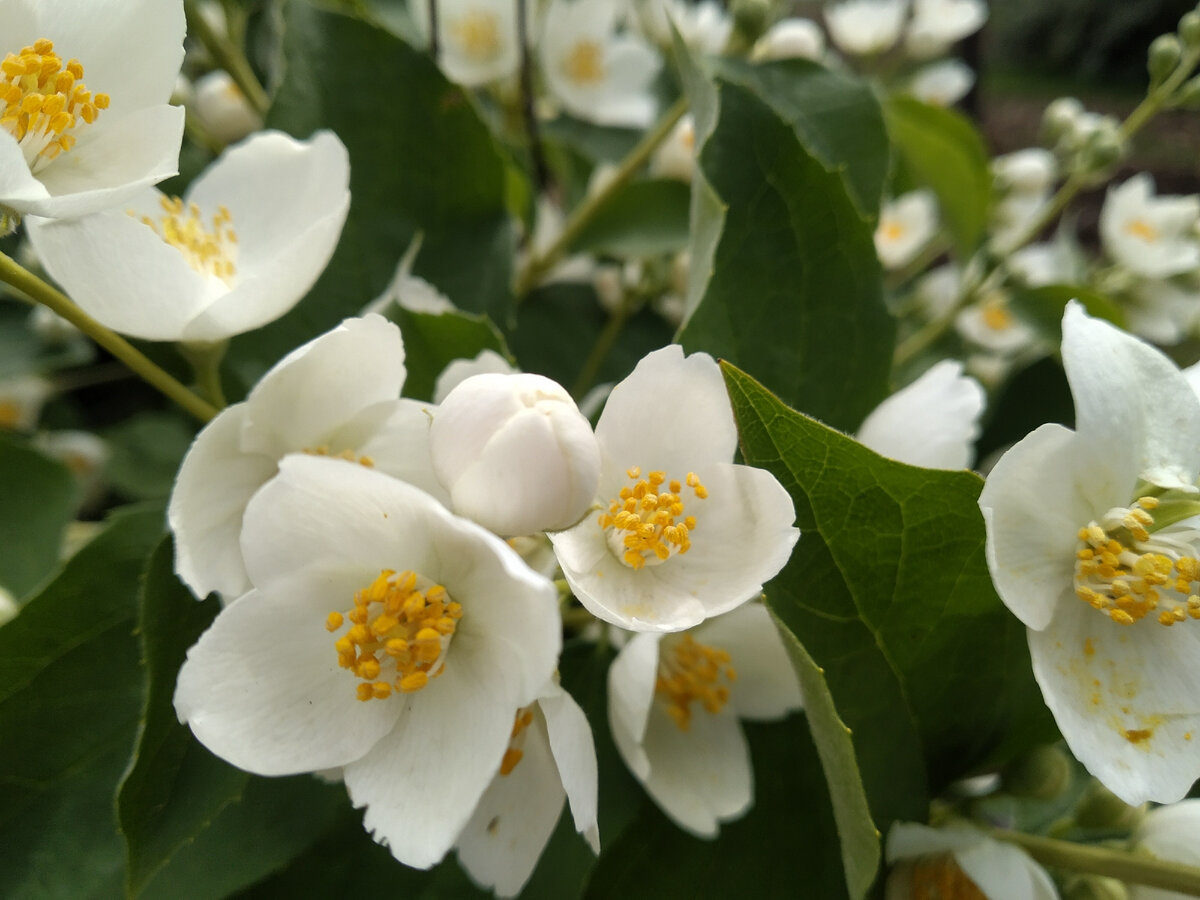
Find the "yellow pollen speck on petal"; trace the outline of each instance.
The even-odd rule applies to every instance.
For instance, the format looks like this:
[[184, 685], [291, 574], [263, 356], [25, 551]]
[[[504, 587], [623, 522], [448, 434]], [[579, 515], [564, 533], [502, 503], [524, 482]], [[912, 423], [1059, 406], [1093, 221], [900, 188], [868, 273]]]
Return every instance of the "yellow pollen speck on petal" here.
[[1089, 658], [1095, 655], [1095, 647], [1092, 638], [1088, 637], [1084, 643], [1084, 655]]
[[109, 108], [110, 98], [107, 94], [90, 92], [82, 81], [84, 70], [79, 60], [63, 61], [54, 51], [53, 41], [41, 39], [15, 53], [8, 53], [0, 64], [0, 126], [17, 141], [27, 162], [35, 173], [63, 153], [71, 150], [77, 143], [77, 130], [96, 121], [101, 111]]
[[509, 775], [516, 767], [523, 757], [523, 751], [511, 747], [506, 749], [503, 757], [499, 771], [500, 775], [505, 776]]
[[524, 756], [523, 746], [525, 733], [534, 720], [534, 714], [530, 706], [517, 711], [514, 718], [514, 723], [511, 731], [509, 745], [504, 754], [499, 770], [500, 776], [506, 776], [512, 773]]
[[490, 12], [476, 9], [472, 10], [450, 22], [447, 29], [453, 41], [463, 54], [477, 62], [482, 62], [493, 59], [500, 53], [502, 47], [498, 20], [496, 15]]
[[662, 650], [654, 692], [663, 704], [667, 714], [681, 730], [687, 731], [690, 727], [693, 703], [712, 714], [719, 712], [728, 701], [730, 693], [729, 687], [736, 679], [736, 670], [732, 667], [729, 652], [699, 643], [686, 633], [677, 641]]
[[1125, 229], [1126, 233], [1147, 243], [1153, 243], [1157, 241], [1159, 237], [1159, 231], [1152, 225], [1143, 219], [1138, 218], [1130, 221], [1126, 224]]
[[463, 612], [460, 604], [450, 601], [443, 586], [434, 584], [421, 592], [415, 573], [384, 570], [373, 582], [355, 593], [352, 608], [344, 614], [334, 610], [326, 619], [325, 626], [331, 633], [339, 630], [349, 621], [352, 627], [334, 643], [339, 665], [363, 681], [355, 687], [358, 700], [385, 699], [395, 693], [411, 693], [420, 690], [443, 671], [447, 649]]
[[[608, 531], [610, 547], [626, 565], [636, 570], [667, 561], [674, 555], [686, 553], [691, 547], [690, 533], [697, 527], [695, 516], [684, 516], [685, 502], [681, 495], [683, 485], [677, 480], [668, 478], [664, 471], [651, 471], [643, 479], [640, 467], [635, 466], [625, 470], [633, 484], [622, 487], [617, 497], [610, 502], [608, 512], [599, 514], [597, 522], [602, 531]], [[686, 483], [697, 500], [703, 500], [709, 495], [696, 473], [688, 473]]]
[[1148, 740], [1153, 736], [1153, 731], [1149, 729], [1128, 729], [1122, 731], [1122, 736], [1128, 741], [1133, 744], [1138, 744]]
[[201, 274], [217, 278], [231, 285], [236, 275], [237, 239], [230, 210], [222, 205], [210, 219], [210, 224], [206, 225], [200, 210], [194, 203], [186, 206], [180, 198], [163, 196], [160, 200], [161, 214], [157, 219], [149, 216], [140, 216], [140, 221], [152, 230], [166, 243], [179, 251], [192, 269]]
[[591, 39], [583, 39], [576, 42], [564, 59], [562, 67], [567, 78], [576, 84], [585, 85], [593, 85], [602, 82], [606, 76], [606, 69], [604, 63], [604, 51], [601, 44]]

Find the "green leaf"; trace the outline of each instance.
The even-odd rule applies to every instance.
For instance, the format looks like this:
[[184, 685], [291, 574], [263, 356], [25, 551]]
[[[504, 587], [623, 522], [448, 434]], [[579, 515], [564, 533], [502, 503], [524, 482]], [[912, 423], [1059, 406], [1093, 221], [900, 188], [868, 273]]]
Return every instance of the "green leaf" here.
[[42, 373], [64, 368], [81, 366], [91, 362], [96, 356], [95, 346], [82, 337], [48, 345], [31, 330], [28, 323], [32, 308], [28, 304], [10, 301], [3, 297], [3, 289], [7, 285], [0, 285], [0, 379], [7, 379], [33, 373]]
[[421, 399], [432, 399], [436, 378], [449, 363], [457, 359], [472, 359], [485, 349], [495, 351], [508, 358], [512, 357], [500, 332], [486, 316], [451, 312], [436, 314], [411, 312], [394, 306], [387, 315], [400, 326], [404, 341], [407, 375], [404, 387], [404, 395]]
[[622, 257], [646, 257], [677, 252], [686, 248], [689, 238], [689, 204], [690, 190], [687, 184], [673, 179], [633, 181], [615, 193], [598, 211], [579, 235], [572, 246], [572, 250]]
[[0, 585], [19, 599], [37, 586], [58, 563], [64, 531], [74, 515], [78, 500], [78, 484], [66, 467], [0, 432]]
[[793, 558], [766, 590], [773, 609], [823, 669], [840, 718], [853, 730], [854, 745], [874, 820], [882, 830], [895, 818], [924, 819], [928, 798], [954, 779], [1002, 762], [1054, 735], [1053, 726], [1032, 675], [1024, 628], [1001, 603], [992, 586], [985, 560], [983, 519], [976, 502], [983, 481], [973, 473], [921, 469], [886, 460], [851, 439], [787, 407], [746, 374], [725, 363], [723, 369], [738, 423], [745, 460], [771, 471], [792, 495], [802, 536]]
[[986, 230], [992, 201], [992, 181], [989, 168], [989, 156], [979, 132], [964, 116], [952, 110], [927, 104], [907, 96], [892, 96], [885, 107], [888, 130], [901, 163], [912, 182], [932, 188], [937, 197], [941, 216], [952, 236], [959, 255], [965, 259], [976, 249]]
[[755, 803], [743, 819], [723, 825], [716, 840], [700, 840], [682, 831], [647, 800], [639, 817], [615, 842], [607, 843], [584, 895], [589, 900], [658, 900], [662, 898], [724, 898], [749, 896], [787, 900], [801, 896], [831, 900], [847, 896], [839, 862], [837, 828], [822, 778], [821, 765], [803, 716], [797, 715], [777, 724], [743, 723], [750, 745], [755, 784]]
[[113, 818], [112, 797], [134, 739], [142, 692], [135, 627], [136, 596], [145, 558], [163, 531], [162, 507], [142, 507], [115, 514], [104, 531], [77, 553], [13, 621], [0, 628], [0, 844], [4, 849], [4, 863], [0, 868], [0, 896], [28, 898], [106, 898], [122, 894], [123, 848]]
[[715, 84], [689, 82], [689, 95], [695, 97], [701, 178], [695, 187], [692, 289], [703, 283], [701, 299], [679, 337], [687, 350], [702, 350], [731, 361], [758, 376], [789, 403], [838, 427], [855, 428], [886, 392], [894, 340], [894, 324], [883, 303], [881, 276], [870, 226], [855, 207], [840, 173], [833, 173], [799, 141], [795, 127], [755, 93], [718, 75]]
[[873, 822], [851, 739], [851, 732], [839, 717], [823, 673], [794, 634], [789, 631], [776, 614], [772, 614], [798, 676], [804, 700], [804, 708], [825, 776], [841, 846], [841, 855], [848, 894], [855, 900], [865, 897], [873, 882], [880, 863], [880, 835]]
[[381, 28], [352, 17], [321, 9], [304, 0], [293, 0], [284, 6], [284, 76], [267, 117], [267, 125], [305, 139], [319, 128], [331, 128], [345, 143], [350, 155], [352, 200], [349, 216], [333, 260], [306, 299], [284, 319], [232, 343], [231, 354], [272, 363], [290, 350], [359, 311], [386, 288], [403, 253], [419, 231], [424, 237], [414, 272], [434, 284], [461, 308], [505, 321], [510, 305], [514, 234], [506, 207], [510, 188], [505, 159], [466, 91], [446, 80], [424, 49], [416, 49]]
[[1078, 300], [1090, 315], [1110, 321], [1120, 327], [1125, 327], [1125, 315], [1117, 303], [1105, 294], [1081, 285], [1057, 284], [1015, 290], [1012, 295], [1012, 304], [1015, 311], [1020, 317], [1031, 324], [1046, 341], [1057, 346], [1062, 342], [1062, 320], [1068, 301]]
[[104, 435], [112, 452], [105, 474], [112, 488], [130, 499], [160, 499], [168, 497], [173, 487], [176, 472], [194, 437], [194, 428], [178, 414], [151, 411], [137, 414], [106, 431]]
[[877, 217], [889, 165], [890, 145], [880, 106], [870, 85], [855, 76], [830, 70], [808, 60], [790, 59], [755, 65], [733, 59], [721, 61], [719, 71], [723, 78], [747, 88], [771, 107], [783, 121], [789, 124], [799, 142], [831, 172], [840, 173], [852, 200], [864, 218], [873, 219]]
[[308, 776], [284, 779], [259, 779], [228, 765], [209, 753], [176, 718], [172, 701], [177, 673], [188, 651], [222, 608], [215, 595], [201, 603], [175, 578], [173, 544], [166, 538], [152, 556], [142, 590], [139, 626], [148, 685], [135, 754], [117, 794], [117, 812], [127, 851], [127, 887], [130, 896], [172, 898], [220, 898], [257, 881], [286, 864], [327, 830], [347, 803], [341, 786], [326, 786]]

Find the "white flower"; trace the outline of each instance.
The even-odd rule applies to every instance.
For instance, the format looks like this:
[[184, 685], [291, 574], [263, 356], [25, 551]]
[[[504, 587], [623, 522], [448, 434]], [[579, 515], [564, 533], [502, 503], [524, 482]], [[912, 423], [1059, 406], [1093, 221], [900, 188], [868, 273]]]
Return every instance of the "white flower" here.
[[975, 82], [975, 74], [971, 67], [957, 59], [947, 59], [923, 67], [913, 77], [909, 85], [909, 93], [926, 103], [947, 107], [952, 106], [968, 94]]
[[825, 21], [832, 40], [837, 47], [846, 53], [863, 56], [881, 53], [893, 47], [899, 38], [908, 12], [908, 0], [845, 0], [825, 9]]
[[656, 50], [634, 35], [615, 33], [617, 9], [615, 0], [553, 0], [545, 16], [543, 35], [539, 50], [548, 88], [568, 112], [577, 117], [603, 125], [645, 127], [653, 121], [657, 104], [650, 87], [662, 64]]
[[530, 876], [561, 814], [564, 797], [569, 801], [576, 830], [584, 836], [594, 853], [600, 850], [597, 817], [598, 770], [591, 730], [583, 711], [567, 693], [551, 683], [532, 706], [518, 712], [510, 742], [497, 773], [456, 842], [459, 863], [479, 883], [502, 897], [517, 896]]
[[862, 424], [856, 437], [861, 443], [880, 454], [907, 464], [942, 469], [966, 469], [974, 460], [974, 444], [980, 432], [979, 421], [987, 399], [978, 382], [964, 375], [962, 363], [944, 359], [933, 366], [914, 382], [887, 398], [869, 414]]
[[1023, 284], [1030, 287], [1076, 283], [1085, 276], [1084, 267], [1076, 249], [1066, 241], [1058, 239], [1053, 241], [1027, 245], [1013, 252], [1006, 262], [1009, 271]]
[[48, 272], [61, 283], [82, 309], [115, 331], [150, 340], [213, 343], [266, 324], [287, 312], [306, 294], [334, 252], [349, 206], [348, 156], [339, 139], [330, 132], [318, 132], [309, 142], [299, 142], [279, 132], [263, 132], [226, 151], [189, 189], [184, 198], [169, 198], [151, 187], [121, 208], [70, 221], [28, 220], [29, 237]]
[[687, 114], [682, 117], [651, 157], [650, 171], [653, 176], [671, 178], [690, 182], [694, 173], [696, 161], [696, 155], [694, 121], [691, 115]]
[[[438, 25], [438, 64], [448, 78], [462, 85], [475, 87], [512, 76], [517, 72], [519, 64], [519, 48], [516, 11], [517, 5], [513, 0], [440, 0], [437, 7]], [[428, 0], [410, 0], [409, 9], [422, 36], [429, 39]]]
[[600, 512], [568, 530], [551, 535], [559, 562], [576, 597], [598, 618], [634, 631], [678, 631], [698, 624], [707, 617], [728, 611], [762, 592], [762, 584], [783, 568], [798, 537], [791, 498], [774, 477], [764, 470], [731, 463], [738, 437], [722, 376], [713, 359], [702, 352], [684, 358], [681, 347], [673, 345], [648, 354], [611, 393], [595, 430], [603, 459], [597, 501]]
[[957, 304], [962, 286], [962, 275], [958, 267], [952, 263], [947, 263], [928, 271], [917, 280], [914, 289], [914, 297], [921, 311], [926, 318], [938, 318], [949, 313]]
[[249, 102], [229, 74], [221, 69], [205, 74], [195, 82], [192, 103], [195, 113], [201, 124], [211, 135], [223, 144], [230, 144], [241, 140], [263, 127], [262, 118]]
[[684, 43], [694, 52], [701, 54], [718, 54], [726, 47], [734, 24], [721, 4], [712, 0], [701, 0], [695, 3], [684, 0], [635, 0], [643, 33], [661, 47], [669, 48], [672, 42], [671, 25], [677, 30]]
[[1187, 289], [1171, 281], [1147, 280], [1133, 286], [1128, 303], [1123, 306], [1128, 327], [1131, 332], [1161, 345], [1171, 345], [1179, 343], [1193, 330], [1200, 318], [1200, 296], [1195, 289]]
[[971, 897], [981, 895], [989, 900], [1056, 900], [1059, 894], [1047, 872], [1023, 851], [1013, 845], [994, 840], [969, 826], [955, 825], [943, 828], [934, 828], [914, 823], [896, 822], [889, 831], [886, 846], [886, 860], [892, 868], [888, 878], [885, 893], [887, 900], [906, 900], [926, 896]]
[[[1138, 851], [1149, 854], [1158, 859], [1200, 868], [1200, 847], [1197, 843], [1197, 836], [1200, 832], [1200, 799], [1188, 799], [1171, 805], [1155, 808], [1147, 814], [1131, 837], [1131, 842]], [[1129, 883], [1129, 900], [1184, 900], [1190, 895]]]
[[928, 58], [945, 52], [953, 44], [980, 29], [986, 21], [988, 12], [985, 0], [915, 0], [913, 15], [905, 40], [907, 52], [916, 58]]
[[1058, 176], [1058, 166], [1054, 154], [1042, 148], [1026, 148], [1012, 153], [995, 157], [991, 163], [991, 170], [998, 187], [1005, 191], [1017, 194], [1043, 196], [1049, 192]]
[[167, 105], [183, 59], [184, 17], [182, 0], [129, 0], [115, 5], [73, 0], [0, 0], [0, 199], [0, 206], [18, 213], [54, 217], [82, 216], [120, 203], [141, 189], [176, 173], [184, 122], [184, 109]]
[[24, 375], [0, 380], [0, 431], [7, 430], [30, 431], [36, 426], [44, 405], [54, 393], [53, 387], [47, 379], [36, 375]]
[[744, 815], [753, 802], [753, 774], [748, 748], [739, 720], [773, 721], [801, 708], [801, 691], [787, 653], [767, 610], [760, 603], [749, 603], [681, 634], [640, 633], [630, 637], [609, 670], [609, 720], [615, 743], [624, 761], [662, 810], [685, 830], [701, 837], [715, 837], [721, 823]]
[[447, 510], [418, 488], [382, 473], [338, 461], [295, 455], [282, 460], [279, 474], [248, 504], [242, 548], [253, 589], [224, 609], [192, 649], [179, 675], [174, 702], [178, 716], [208, 749], [237, 767], [265, 776], [339, 769], [355, 807], [366, 807], [364, 826], [404, 864], [428, 869], [454, 844], [503, 762], [518, 711], [534, 702], [554, 674], [561, 640], [554, 585], [529, 570], [501, 540]]
[[1169, 196], [1155, 197], [1153, 178], [1141, 172], [1117, 187], [1110, 188], [1100, 215], [1099, 229], [1105, 249], [1114, 260], [1136, 274], [1152, 278], [1161, 278], [1200, 268], [1200, 245], [1194, 232], [1200, 215], [1200, 198], [1194, 196]]
[[436, 413], [430, 432], [430, 447], [435, 474], [450, 494], [452, 509], [499, 534], [509, 536], [568, 528], [585, 515], [594, 497], [600, 473], [600, 451], [588, 420], [581, 414], [568, 392], [552, 380], [536, 374], [484, 374], [471, 376], [450, 391]]
[[756, 60], [771, 60], [795, 58], [803, 58], [818, 62], [824, 57], [826, 49], [824, 33], [813, 19], [794, 17], [783, 19], [773, 24], [768, 30], [756, 43], [753, 49], [752, 58]]
[[938, 229], [937, 202], [931, 190], [919, 189], [903, 195], [885, 204], [881, 209], [879, 222], [874, 235], [876, 250], [881, 263], [888, 269], [900, 268], [912, 261], [933, 237]]
[[1200, 535], [1193, 517], [1200, 509], [1200, 402], [1179, 370], [1157, 350], [1105, 322], [1090, 318], [1073, 302], [1064, 316], [1062, 359], [1076, 404], [1076, 431], [1054, 424], [1043, 425], [1008, 451], [992, 470], [979, 500], [986, 524], [988, 564], [1000, 598], [1027, 626], [1033, 669], [1045, 699], [1072, 752], [1107, 788], [1132, 806], [1146, 801], [1173, 802], [1185, 794], [1200, 773], [1200, 759], [1193, 739], [1200, 739], [1200, 633], [1191, 620], [1200, 617], [1200, 598], [1194, 585], [1200, 577]]
[[1033, 328], [1012, 312], [1007, 294], [997, 290], [988, 293], [980, 300], [960, 311], [955, 320], [956, 329], [963, 338], [991, 353], [1012, 356], [1030, 347], [1037, 336]]
[[441, 404], [452, 390], [468, 378], [478, 374], [492, 373], [497, 374], [514, 374], [519, 371], [498, 353], [486, 348], [471, 360], [460, 359], [450, 362], [436, 379], [433, 397], [434, 404]]
[[228, 406], [200, 432], [181, 465], [169, 506], [169, 521], [176, 538], [176, 570], [183, 581], [201, 598], [215, 590], [231, 600], [251, 588], [239, 548], [244, 512], [252, 495], [276, 473], [278, 462], [285, 454], [302, 452], [333, 456], [374, 467], [411, 482], [444, 499], [445, 495], [434, 477], [428, 446], [429, 413], [424, 404], [398, 398], [405, 378], [404, 351], [399, 329], [378, 315], [346, 320], [333, 330], [294, 350], [262, 378], [244, 402]]

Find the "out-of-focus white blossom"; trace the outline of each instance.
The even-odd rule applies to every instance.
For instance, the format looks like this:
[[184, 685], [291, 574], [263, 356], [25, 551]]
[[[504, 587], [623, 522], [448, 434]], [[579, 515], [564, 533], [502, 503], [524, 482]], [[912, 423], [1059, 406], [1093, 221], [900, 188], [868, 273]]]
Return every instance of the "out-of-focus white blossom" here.
[[[449, 79], [469, 87], [476, 87], [516, 75], [519, 65], [520, 53], [517, 29], [517, 4], [512, 0], [439, 0], [437, 8], [438, 26], [438, 64]], [[430, 29], [427, 0], [410, 0], [409, 9], [421, 35], [428, 41]]]
[[7, 430], [30, 431], [36, 426], [43, 406], [54, 393], [52, 384], [45, 378], [35, 375], [24, 375], [0, 380], [0, 431]]
[[938, 226], [937, 202], [932, 191], [924, 188], [907, 193], [883, 205], [874, 237], [876, 250], [881, 263], [888, 269], [900, 268], [912, 261], [936, 234]]
[[892, 48], [900, 38], [908, 12], [908, 0], [844, 0], [825, 9], [825, 21], [832, 41], [843, 52], [857, 56], [867, 56], [884, 52]]
[[984, 0], [914, 0], [913, 16], [905, 38], [905, 48], [910, 55], [917, 58], [929, 58], [946, 52], [951, 45], [979, 30], [987, 20], [988, 10]]
[[263, 125], [262, 117], [251, 105], [241, 90], [226, 71], [218, 68], [195, 81], [191, 105], [202, 126], [221, 143], [232, 144], [261, 129]]
[[947, 107], [952, 106], [968, 94], [975, 82], [975, 73], [967, 64], [957, 59], [946, 59], [923, 67], [914, 75], [909, 83], [909, 90], [911, 94], [924, 102], [939, 106]]
[[1119, 186], [1110, 188], [1101, 212], [1099, 227], [1105, 249], [1114, 260], [1136, 274], [1152, 278], [1161, 278], [1194, 270], [1200, 267], [1200, 241], [1195, 230], [1200, 216], [1200, 199], [1196, 196], [1155, 196], [1153, 178], [1144, 172], [1129, 179]]
[[696, 154], [694, 122], [691, 115], [687, 114], [680, 119], [668, 136], [652, 155], [650, 163], [650, 173], [657, 177], [673, 178], [687, 182], [691, 181], [696, 167]]
[[1059, 894], [1049, 874], [1022, 850], [1013, 845], [991, 839], [981, 832], [966, 825], [954, 825], [943, 828], [933, 828], [915, 823], [897, 822], [889, 830], [886, 846], [886, 859], [891, 868], [885, 890], [886, 900], [910, 900], [917, 897], [942, 896], [949, 898], [983, 897], [987, 900], [1057, 900]]
[[783, 19], [773, 24], [757, 41], [752, 52], [752, 58], [756, 60], [771, 60], [797, 58], [802, 58], [817, 62], [821, 61], [826, 51], [825, 34], [814, 20], [798, 17]]

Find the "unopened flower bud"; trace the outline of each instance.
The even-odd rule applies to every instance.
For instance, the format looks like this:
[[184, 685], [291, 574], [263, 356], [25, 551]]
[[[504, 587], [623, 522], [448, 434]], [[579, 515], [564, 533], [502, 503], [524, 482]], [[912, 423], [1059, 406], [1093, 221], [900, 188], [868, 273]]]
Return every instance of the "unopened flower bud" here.
[[1180, 19], [1178, 31], [1181, 40], [1190, 47], [1200, 44], [1200, 10], [1194, 9], [1184, 14]]
[[1162, 83], [1175, 69], [1179, 64], [1182, 54], [1182, 49], [1179, 39], [1173, 34], [1162, 34], [1151, 43], [1148, 53], [1147, 63], [1151, 85], [1155, 86]]
[[1053, 142], [1071, 134], [1084, 110], [1080, 101], [1072, 97], [1062, 97], [1051, 102], [1047, 107], [1043, 115], [1042, 126], [1048, 138]]
[[600, 472], [600, 451], [590, 425], [563, 387], [550, 379], [534, 374], [482, 374], [466, 379], [447, 395], [434, 417], [430, 433], [432, 461], [436, 475], [449, 492], [454, 510], [501, 535], [510, 536], [565, 529], [581, 519], [595, 498]]
[[196, 116], [211, 135], [223, 143], [232, 144], [263, 128], [262, 117], [256, 112], [232, 78], [223, 70], [218, 69], [203, 76], [195, 82], [193, 104]]
[[1090, 135], [1083, 150], [1081, 162], [1088, 171], [1098, 172], [1105, 170], [1119, 161], [1125, 154], [1126, 148], [1115, 123], [1106, 122]]
[[1195, 76], [1187, 81], [1176, 93], [1173, 102], [1174, 106], [1190, 109], [1195, 109], [1200, 108], [1200, 76]]
[[9, 621], [17, 615], [19, 608], [12, 593], [0, 585], [0, 625]]
[[1145, 816], [1145, 805], [1134, 807], [1128, 805], [1097, 781], [1093, 781], [1086, 790], [1076, 809], [1075, 820], [1079, 826], [1086, 828], [1125, 830], [1134, 828]]
[[1097, 875], [1088, 874], [1070, 877], [1065, 884], [1063, 896], [1066, 900], [1128, 900], [1129, 896], [1128, 890], [1124, 883], [1115, 879]]
[[1038, 747], [1005, 772], [1004, 787], [1007, 792], [1017, 796], [1041, 800], [1051, 800], [1061, 795], [1071, 784], [1072, 765], [1065, 752], [1054, 746]]

